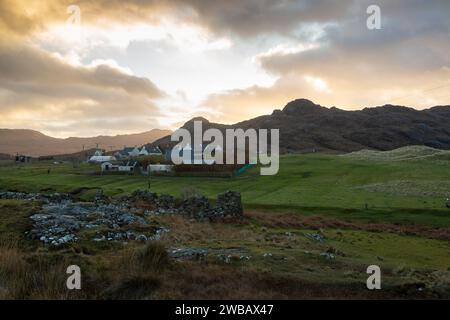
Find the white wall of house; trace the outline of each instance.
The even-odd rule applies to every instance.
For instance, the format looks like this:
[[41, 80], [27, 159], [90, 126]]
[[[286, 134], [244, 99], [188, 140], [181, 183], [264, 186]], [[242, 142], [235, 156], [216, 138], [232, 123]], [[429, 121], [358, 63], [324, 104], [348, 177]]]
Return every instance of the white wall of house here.
[[93, 155], [88, 161], [90, 162], [94, 162], [99, 163], [108, 162], [116, 160], [116, 158], [112, 156], [97, 156]]
[[103, 162], [101, 165], [101, 170], [104, 171], [117, 171], [119, 166], [117, 164], [113, 164], [109, 162]]

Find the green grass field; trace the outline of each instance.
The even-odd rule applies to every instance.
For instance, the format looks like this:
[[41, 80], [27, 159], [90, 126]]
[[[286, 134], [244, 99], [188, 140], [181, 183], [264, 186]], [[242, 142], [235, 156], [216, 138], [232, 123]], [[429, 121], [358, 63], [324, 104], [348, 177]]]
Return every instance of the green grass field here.
[[[339, 156], [318, 154], [300, 155], [288, 155], [281, 157], [279, 174], [275, 176], [259, 176], [259, 168], [254, 168], [238, 177], [226, 178], [151, 176], [150, 183], [151, 191], [181, 196], [183, 190], [195, 188], [214, 200], [219, 192], [228, 190], [241, 191], [243, 199], [246, 219], [241, 223], [200, 223], [170, 216], [154, 218], [153, 223], [165, 226], [171, 230], [164, 242], [165, 246], [192, 247], [213, 250], [241, 250], [252, 257], [249, 261], [237, 259], [227, 266], [215, 261], [171, 265], [163, 272], [138, 271], [139, 283], [149, 281], [153, 298], [185, 298], [188, 291], [190, 298], [298, 298], [311, 297], [406, 298], [450, 298], [450, 209], [446, 208], [445, 201], [450, 192], [450, 160], [444, 152], [415, 147], [401, 149], [387, 153], [366, 151]], [[48, 192], [74, 192], [83, 200], [91, 200], [99, 187], [108, 195], [117, 196], [148, 187], [148, 176], [100, 175], [99, 167], [85, 164], [75, 168], [70, 164], [47, 163], [16, 164], [0, 163], [0, 190]], [[121, 265], [114, 262], [128, 251], [119, 247], [99, 247], [86, 243], [80, 243], [63, 253], [64, 259], [80, 259], [100, 279], [111, 282], [120, 297], [127, 296], [122, 290], [129, 279], [112, 276], [121, 273]], [[35, 204], [13, 201], [0, 200], [0, 240], [13, 239], [28, 251], [55, 255], [44, 248], [36, 248], [25, 240], [22, 233], [29, 225], [28, 217], [35, 208]], [[372, 264], [380, 265], [383, 271], [383, 292], [374, 293], [365, 290], [366, 268]], [[83, 298], [102, 298], [111, 287], [101, 288], [97, 286]], [[321, 233], [326, 240], [319, 242], [306, 238], [305, 233]], [[333, 252], [336, 259], [330, 260], [323, 257], [323, 252]], [[49, 297], [67, 297], [59, 291]], [[148, 290], [135, 285], [137, 293]], [[46, 297], [47, 293], [39, 293], [36, 297]], [[0, 278], [2, 274], [2, 266], [0, 262]], [[145, 294], [136, 298], [150, 297]], [[99, 279], [91, 279], [94, 284]], [[225, 281], [227, 285], [217, 285]]]
[[[239, 177], [229, 178], [185, 177], [167, 177], [155, 176], [150, 178], [151, 191], [179, 196], [185, 188], [196, 188], [213, 200], [218, 193], [228, 190], [241, 191], [244, 204], [248, 209], [267, 210], [271, 212], [289, 211], [335, 215], [341, 218], [388, 222], [419, 223], [440, 226], [450, 226], [450, 219], [445, 203], [445, 198], [450, 192], [450, 161], [422, 159], [403, 161], [362, 160], [347, 156], [310, 154], [282, 156], [280, 160], [280, 170], [276, 176], [259, 176], [259, 168], [254, 168]], [[83, 165], [77, 169], [68, 164], [36, 163], [34, 164], [0, 166], [0, 190], [35, 191], [51, 191], [70, 192], [84, 188], [102, 188], [106, 194], [113, 196], [131, 192], [137, 189], [148, 189], [148, 180], [147, 176], [111, 175], [99, 175], [99, 165]], [[96, 190], [87, 190], [80, 195], [88, 200], [94, 196]], [[50, 167], [51, 173], [46, 173]]]

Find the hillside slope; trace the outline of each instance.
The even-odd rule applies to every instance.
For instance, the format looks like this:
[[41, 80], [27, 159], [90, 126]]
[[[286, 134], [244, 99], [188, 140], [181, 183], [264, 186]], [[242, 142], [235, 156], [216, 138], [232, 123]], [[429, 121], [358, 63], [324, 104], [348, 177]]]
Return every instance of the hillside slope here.
[[171, 133], [169, 130], [162, 130], [156, 129], [146, 132], [126, 135], [104, 136], [81, 138], [72, 137], [64, 139], [60, 139], [47, 136], [37, 131], [20, 129], [0, 129], [0, 153], [11, 154], [21, 153], [33, 156], [54, 155], [75, 153], [81, 151], [83, 148], [88, 149], [98, 146], [103, 149], [110, 150], [110, 148], [119, 149], [125, 145], [130, 146], [141, 145], [152, 142]]
[[[204, 128], [214, 127], [223, 130], [229, 128], [280, 129], [280, 151], [284, 153], [295, 152], [326, 152], [337, 153], [357, 151], [362, 149], [383, 150], [390, 150], [410, 145], [421, 145], [441, 149], [450, 149], [450, 106], [439, 106], [421, 111], [407, 107], [388, 105], [360, 110], [350, 111], [342, 110], [334, 107], [330, 108], [324, 107], [305, 99], [298, 99], [288, 103], [282, 110], [276, 110], [270, 115], [265, 115], [229, 126], [211, 123], [203, 118]], [[157, 143], [166, 144], [170, 141], [169, 136], [154, 142]], [[182, 127], [192, 129], [192, 119]]]

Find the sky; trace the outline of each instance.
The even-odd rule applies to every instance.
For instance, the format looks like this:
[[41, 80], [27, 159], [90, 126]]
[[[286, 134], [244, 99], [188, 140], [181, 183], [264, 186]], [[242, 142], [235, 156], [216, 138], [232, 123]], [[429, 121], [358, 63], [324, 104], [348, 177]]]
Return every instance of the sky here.
[[[306, 98], [324, 106], [353, 110], [388, 104], [404, 105], [418, 109], [450, 104], [450, 0], [338, 0], [230, 0], [224, 1], [202, 0], [96, 0], [0, 0], [0, 128], [17, 128], [34, 129], [55, 137], [110, 135], [143, 132], [154, 128], [174, 129], [193, 117], [202, 116], [214, 122], [233, 123], [270, 113], [297, 98]], [[374, 12], [367, 9], [374, 4], [380, 9], [380, 29], [369, 28], [366, 20], [374, 18]]]

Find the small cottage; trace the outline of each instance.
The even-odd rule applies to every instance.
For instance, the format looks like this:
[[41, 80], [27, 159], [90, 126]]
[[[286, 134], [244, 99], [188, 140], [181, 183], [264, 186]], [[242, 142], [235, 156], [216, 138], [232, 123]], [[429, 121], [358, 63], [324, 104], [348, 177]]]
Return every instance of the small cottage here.
[[127, 161], [111, 161], [105, 162], [101, 164], [101, 171], [104, 172], [126, 172], [131, 173], [136, 172], [139, 167], [139, 163], [137, 161], [133, 160], [129, 160]]
[[101, 163], [114, 161], [117, 159], [113, 156], [103, 156], [95, 155], [91, 157], [90, 157], [88, 161], [90, 163]]

